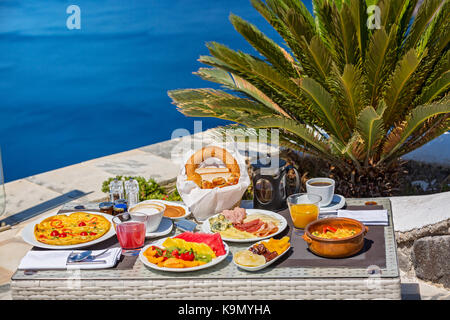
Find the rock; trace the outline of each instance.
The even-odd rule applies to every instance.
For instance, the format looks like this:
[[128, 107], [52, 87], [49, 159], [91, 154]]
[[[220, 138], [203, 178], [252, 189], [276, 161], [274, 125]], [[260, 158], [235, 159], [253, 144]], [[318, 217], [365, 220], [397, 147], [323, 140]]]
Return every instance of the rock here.
[[404, 271], [407, 272], [411, 270], [412, 265], [411, 261], [411, 257], [410, 248], [406, 248], [400, 249], [400, 247], [397, 251], [398, 256], [399, 268]]
[[412, 261], [417, 277], [421, 279], [430, 281], [441, 284], [450, 289], [450, 235], [438, 236], [426, 237], [419, 239], [414, 242], [412, 253]]

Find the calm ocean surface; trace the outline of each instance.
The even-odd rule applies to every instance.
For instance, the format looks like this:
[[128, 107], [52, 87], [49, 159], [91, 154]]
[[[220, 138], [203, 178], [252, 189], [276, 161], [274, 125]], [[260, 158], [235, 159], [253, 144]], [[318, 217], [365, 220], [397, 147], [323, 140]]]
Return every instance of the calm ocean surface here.
[[[218, 41], [231, 47], [253, 53], [252, 49], [234, 29], [228, 19], [230, 11], [254, 23], [270, 36], [279, 41], [279, 37], [247, 0], [155, 0], [151, 1], [137, 0], [120, 1], [110, 0], [45, 1], [39, 0], [1, 0], [0, 5], [0, 146], [2, 151], [5, 180], [9, 181], [91, 159], [170, 139], [172, 131], [177, 128], [185, 128], [192, 132], [194, 118], [188, 118], [177, 111], [167, 95], [167, 90], [179, 88], [218, 87], [191, 74], [202, 65], [197, 61], [199, 55], [208, 54], [205, 42]], [[81, 8], [81, 30], [70, 30], [65, 26], [69, 15], [65, 10], [72, 3]], [[203, 118], [203, 130], [227, 123], [219, 120]]]

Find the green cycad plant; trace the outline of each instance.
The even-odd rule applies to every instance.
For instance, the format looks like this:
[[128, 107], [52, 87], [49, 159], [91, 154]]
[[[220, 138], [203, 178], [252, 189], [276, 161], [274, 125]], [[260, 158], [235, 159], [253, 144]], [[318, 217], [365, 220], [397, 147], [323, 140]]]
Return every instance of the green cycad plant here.
[[[234, 50], [216, 42], [208, 43], [210, 55], [200, 57], [199, 61], [209, 66], [195, 72], [202, 78], [223, 85], [225, 90], [209, 89], [182, 89], [167, 92], [182, 114], [195, 117], [214, 117], [229, 120], [251, 128], [280, 128], [280, 144], [322, 158], [333, 167], [340, 183], [347, 183], [347, 195], [358, 196], [391, 195], [397, 178], [388, 174], [392, 168], [397, 168], [399, 158], [449, 130], [450, 120], [450, 102], [448, 95], [450, 84], [450, 0], [400, 0], [313, 0], [313, 14], [298, 0], [251, 0], [252, 5], [285, 40], [280, 46], [264, 34], [255, 26], [235, 15], [230, 15], [231, 22], [237, 31], [260, 53], [260, 57]], [[368, 21], [376, 22], [376, 13], [380, 12], [377, 28], [369, 28]], [[355, 188], [356, 184], [366, 184], [364, 188]]]

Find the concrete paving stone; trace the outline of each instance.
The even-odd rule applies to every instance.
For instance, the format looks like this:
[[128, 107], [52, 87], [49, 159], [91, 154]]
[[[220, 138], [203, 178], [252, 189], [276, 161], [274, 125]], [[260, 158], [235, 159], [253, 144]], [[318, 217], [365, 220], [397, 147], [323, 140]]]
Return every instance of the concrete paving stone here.
[[8, 269], [4, 268], [0, 266], [0, 285], [4, 285], [9, 284], [11, 278], [14, 273], [15, 272]]
[[[112, 176], [120, 175], [131, 176], [142, 176], [146, 178], [153, 178], [157, 181], [162, 181], [170, 179], [178, 175], [179, 166], [167, 159], [148, 153], [138, 150], [134, 150], [132, 157], [129, 155], [122, 157], [113, 157], [105, 161], [99, 161], [95, 163], [96, 168], [98, 168]], [[99, 188], [104, 180], [104, 178], [98, 182]]]
[[78, 200], [84, 201], [93, 201], [103, 198], [104, 194], [101, 190], [101, 186], [103, 181], [112, 176], [112, 174], [98, 168], [94, 164], [85, 162], [80, 164], [62, 168], [26, 178], [26, 180], [35, 184], [46, 188], [60, 194], [66, 193], [76, 189], [88, 193], [92, 192], [92, 193]]
[[31, 182], [23, 179], [10, 182], [5, 184], [6, 202], [6, 206], [5, 213], [0, 219], [2, 219], [8, 216], [29, 208], [59, 196], [62, 194], [50, 189], [45, 186], [41, 186]]
[[52, 209], [40, 215], [14, 226], [10, 229], [0, 233], [0, 286], [6, 283], [9, 283], [12, 275], [19, 265], [21, 260], [32, 247], [33, 246], [23, 241], [21, 234], [24, 227], [28, 224], [40, 219], [43, 215], [55, 213], [59, 210], [57, 209]]
[[395, 231], [405, 232], [421, 228], [425, 226], [434, 224], [445, 220], [450, 219], [450, 210], [447, 209], [450, 207], [450, 192], [444, 192], [430, 195], [394, 197], [391, 197], [392, 208], [393, 212], [394, 227]]
[[5, 244], [0, 245], [0, 257], [3, 257], [0, 260], [0, 268], [8, 270], [13, 273], [15, 271], [23, 256], [30, 250], [31, 246], [23, 242], [16, 241], [12, 241]]
[[439, 299], [450, 298], [450, 291], [440, 284], [430, 283], [411, 276], [404, 272], [405, 271], [400, 270], [402, 297], [404, 296], [405, 299], [418, 300], [417, 294], [421, 295], [420, 296], [420, 300], [434, 300]]
[[7, 284], [5, 285], [0, 285], [0, 300], [12, 300], [12, 298], [10, 286], [11, 285]]

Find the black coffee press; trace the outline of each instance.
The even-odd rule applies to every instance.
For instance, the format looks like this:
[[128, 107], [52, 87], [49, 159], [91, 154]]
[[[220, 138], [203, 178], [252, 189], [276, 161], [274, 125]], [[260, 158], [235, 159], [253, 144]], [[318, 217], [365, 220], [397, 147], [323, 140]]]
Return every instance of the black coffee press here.
[[[279, 211], [287, 208], [286, 198], [291, 194], [300, 192], [300, 178], [296, 169], [291, 165], [286, 165], [286, 161], [278, 158], [268, 158], [258, 158], [258, 161], [254, 164], [252, 164], [253, 170], [252, 183], [253, 181], [253, 207], [273, 211]], [[294, 181], [292, 181], [292, 177], [294, 177]]]

